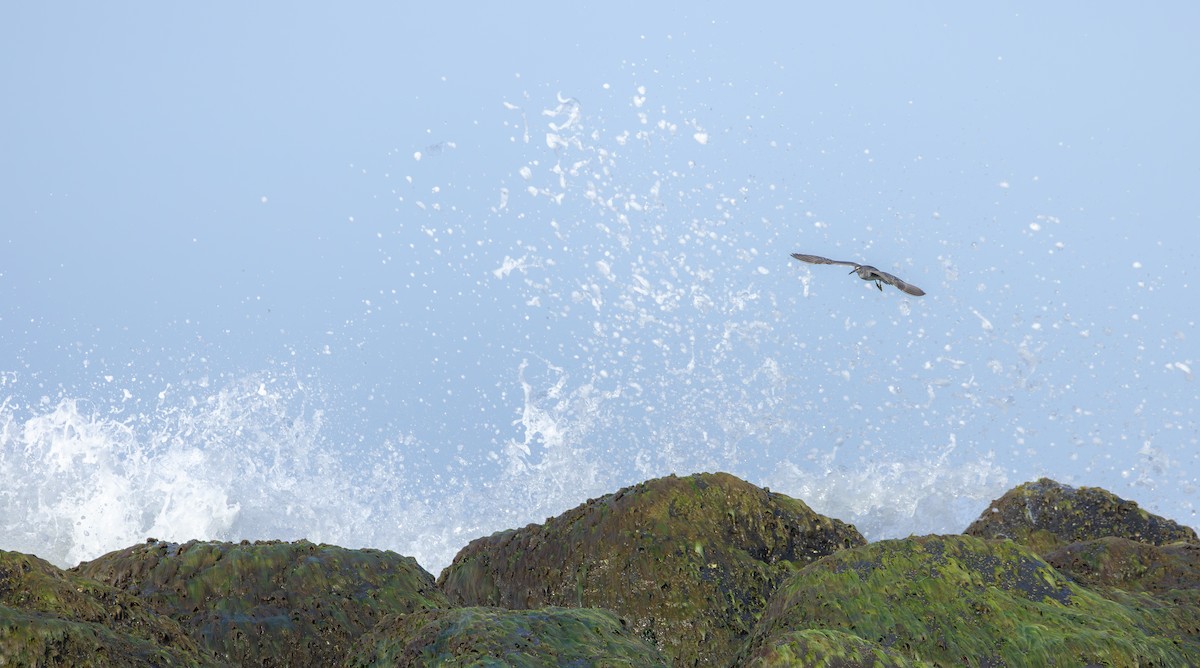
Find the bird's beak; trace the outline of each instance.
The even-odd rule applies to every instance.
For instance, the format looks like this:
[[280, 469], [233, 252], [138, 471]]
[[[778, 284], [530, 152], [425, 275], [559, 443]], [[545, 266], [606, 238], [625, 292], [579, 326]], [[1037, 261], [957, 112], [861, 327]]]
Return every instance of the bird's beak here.
[[847, 273], [851, 274], [855, 273], [857, 270], [857, 268], [855, 268], [850, 271], [850, 272]]

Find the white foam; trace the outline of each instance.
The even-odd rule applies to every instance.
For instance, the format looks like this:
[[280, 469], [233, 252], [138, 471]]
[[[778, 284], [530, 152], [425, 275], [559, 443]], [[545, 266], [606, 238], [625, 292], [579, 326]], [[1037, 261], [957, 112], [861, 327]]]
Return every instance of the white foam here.
[[772, 489], [804, 501], [816, 512], [851, 523], [870, 541], [932, 533], [959, 533], [982, 512], [989, 500], [999, 497], [1010, 487], [1009, 477], [1002, 467], [997, 466], [992, 456], [954, 461], [948, 455], [932, 459], [919, 459], [878, 456], [863, 457], [853, 462], [840, 463], [834, 449], [824, 459], [824, 466], [813, 466], [811, 462], [785, 461], [763, 482]]
[[193, 457], [183, 461], [146, 440], [130, 419], [120, 420], [71, 398], [54, 403], [45, 402], [31, 409], [25, 419], [18, 417], [18, 408], [8, 403], [3, 406], [5, 424], [3, 449], [4, 516], [19, 520], [7, 526], [9, 549], [24, 549], [66, 566], [140, 540], [152, 529], [164, 538], [206, 537], [227, 530], [238, 509], [226, 503], [219, 488], [213, 489], [212, 481], [194, 478], [205, 470]]

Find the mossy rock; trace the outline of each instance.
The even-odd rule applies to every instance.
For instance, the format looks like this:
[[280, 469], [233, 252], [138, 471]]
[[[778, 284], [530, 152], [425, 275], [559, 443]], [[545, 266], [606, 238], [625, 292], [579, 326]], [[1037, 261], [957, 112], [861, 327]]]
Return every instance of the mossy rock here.
[[113, 585], [145, 601], [150, 608], [173, 619], [199, 643], [224, 660], [241, 665], [332, 665], [343, 661], [359, 637], [389, 614], [448, 605], [444, 597], [436, 588], [432, 577], [411, 558], [386, 551], [368, 549], [356, 550], [307, 542], [189, 542], [182, 545], [151, 540], [144, 544], [113, 552], [74, 568], [75, 572]]
[[964, 534], [984, 538], [1009, 538], [1044, 554], [1063, 545], [1114, 536], [1148, 544], [1159, 545], [1180, 541], [1198, 541], [1195, 530], [1141, 509], [1136, 502], [1122, 499], [1104, 489], [1088, 487], [1075, 488], [1043, 477], [1037, 481], [1020, 485], [993, 502], [987, 510], [965, 530]]
[[453, 603], [464, 605], [526, 609], [550, 606], [609, 608], [630, 621], [635, 633], [655, 644], [676, 665], [724, 665], [750, 631], [776, 586], [799, 568], [836, 550], [866, 544], [854, 527], [819, 515], [798, 500], [760, 488], [725, 473], [656, 479], [595, 499], [542, 524], [499, 533], [470, 542], [442, 573], [437, 582]]
[[741, 665], [745, 668], [788, 668], [800, 666], [807, 668], [908, 668], [924, 664], [915, 663], [903, 656], [849, 633], [824, 629], [814, 629], [775, 634]]
[[216, 658], [199, 648], [176, 622], [155, 612], [138, 599], [115, 588], [62, 570], [35, 556], [0, 550], [0, 665], [29, 666], [196, 666], [217, 664]]
[[624, 621], [609, 611], [591, 608], [570, 609], [551, 607], [532, 610], [511, 610], [481, 607], [425, 611], [389, 617], [359, 641], [359, 648], [344, 665], [354, 668], [404, 666], [504, 666], [508, 667], [575, 666], [582, 668], [591, 666], [662, 667], [669, 665], [655, 647], [633, 634]]
[[756, 628], [744, 656], [753, 656], [788, 634], [815, 629], [843, 631], [904, 656], [918, 665], [994, 666], [1045, 665], [1167, 666], [1200, 665], [1200, 638], [1196, 634], [1195, 596], [1170, 601], [1128, 594], [1119, 602], [1087, 589], [1066, 578], [1029, 549], [1011, 541], [990, 541], [967, 536], [929, 536], [885, 541], [835, 553], [805, 568], [781, 586]]
[[1182, 541], [1166, 545], [1153, 545], [1116, 537], [1109, 537], [1090, 541], [1073, 543], [1045, 554], [1046, 561], [1081, 584], [1093, 588], [1115, 588], [1127, 591], [1159, 594], [1174, 590], [1200, 589], [1200, 543]]

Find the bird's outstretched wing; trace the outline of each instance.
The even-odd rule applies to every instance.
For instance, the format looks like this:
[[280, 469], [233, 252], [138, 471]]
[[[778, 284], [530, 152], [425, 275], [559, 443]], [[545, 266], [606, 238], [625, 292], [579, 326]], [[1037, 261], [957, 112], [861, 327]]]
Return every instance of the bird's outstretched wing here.
[[922, 296], [926, 293], [918, 287], [910, 284], [889, 273], [877, 269], [880, 279], [887, 283], [908, 294], [915, 296]]
[[824, 257], [812, 255], [794, 253], [790, 255], [796, 259], [805, 262], [815, 264], [826, 264], [852, 266], [857, 268], [861, 264], [853, 262], [832, 260]]

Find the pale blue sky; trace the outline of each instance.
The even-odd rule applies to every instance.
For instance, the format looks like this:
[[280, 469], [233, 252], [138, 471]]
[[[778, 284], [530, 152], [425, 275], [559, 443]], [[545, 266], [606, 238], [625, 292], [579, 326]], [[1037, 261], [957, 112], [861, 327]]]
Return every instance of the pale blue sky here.
[[[1193, 42], [1200, 11], [1191, 4], [893, 5], [772, 10], [707, 3], [681, 8], [622, 3], [591, 9], [557, 5], [315, 8], [269, 3], [178, 8], [19, 5], [0, 11], [0, 343], [8, 476], [37, 474], [60, 502], [52, 509], [27, 486], [10, 492], [8, 544], [66, 560], [174, 525], [218, 538], [310, 536], [401, 550], [439, 567], [473, 535], [532, 521], [651, 475], [723, 469], [792, 494], [877, 536], [952, 529], [1005, 487], [1038, 475], [1105, 487], [1194, 525], [1197, 493], [1196, 204], [1200, 54]], [[101, 522], [109, 542], [32, 528], [95, 500], [97, 458], [116, 488], [111, 506], [143, 510]], [[924, 299], [876, 291], [837, 268], [800, 266], [787, 256], [795, 250], [872, 263], [926, 289]], [[234, 511], [214, 525], [159, 511], [203, 487]], [[96, 427], [106, 459], [64, 446], [83, 425]], [[60, 430], [38, 441], [28, 422], [54, 415]], [[69, 450], [80, 460], [62, 471], [43, 466]]]

